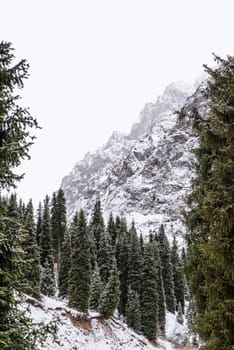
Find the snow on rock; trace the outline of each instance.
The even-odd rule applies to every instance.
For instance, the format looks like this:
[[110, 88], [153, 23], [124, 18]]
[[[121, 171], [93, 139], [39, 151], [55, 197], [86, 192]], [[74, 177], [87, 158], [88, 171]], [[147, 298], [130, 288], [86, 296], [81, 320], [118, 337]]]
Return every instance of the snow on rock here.
[[[105, 146], [92, 153], [88, 153], [84, 159], [77, 163], [71, 173], [63, 179], [61, 186], [67, 199], [68, 213], [69, 218], [82, 207], [87, 213], [91, 213], [97, 198], [100, 198], [106, 221], [111, 212], [115, 215], [124, 215], [130, 225], [133, 218], [138, 231], [146, 235], [151, 231], [157, 230], [161, 223], [165, 225], [165, 230], [170, 240], [176, 234], [179, 244], [183, 244], [183, 235], [184, 229], [181, 218], [181, 212], [185, 207], [184, 198], [190, 190], [191, 180], [194, 174], [195, 160], [192, 152], [198, 142], [192, 132], [191, 122], [189, 118], [194, 106], [198, 107], [200, 112], [205, 116], [207, 107], [200, 88], [191, 97], [192, 88], [188, 87], [182, 83], [173, 83], [166, 88], [162, 96], [158, 97], [156, 103], [147, 103], [140, 114], [140, 118], [133, 125], [129, 136], [114, 132]], [[175, 112], [183, 108], [184, 119], [180, 120]]]
[[88, 316], [68, 308], [65, 302], [51, 298], [43, 296], [41, 303], [31, 297], [27, 297], [23, 307], [30, 310], [30, 316], [35, 323], [41, 323], [45, 325], [52, 321], [56, 322], [58, 329], [56, 341], [49, 335], [43, 346], [39, 345], [39, 350], [137, 350], [151, 350], [155, 349], [162, 350], [184, 349], [179, 345], [184, 338], [187, 329], [177, 323], [174, 315], [168, 315], [166, 323], [166, 333], [169, 339], [158, 337], [156, 344], [150, 342], [142, 335], [136, 333], [125, 324], [117, 315], [108, 320], [101, 319], [99, 313], [90, 313]]

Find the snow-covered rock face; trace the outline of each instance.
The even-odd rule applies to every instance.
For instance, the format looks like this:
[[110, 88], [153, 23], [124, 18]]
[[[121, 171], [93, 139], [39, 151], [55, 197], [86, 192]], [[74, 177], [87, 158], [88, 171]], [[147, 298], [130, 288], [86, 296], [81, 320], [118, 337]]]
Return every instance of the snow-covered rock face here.
[[[194, 171], [194, 156], [192, 152], [197, 142], [195, 137], [192, 133], [191, 123], [189, 117], [194, 105], [198, 106], [202, 114], [206, 114], [206, 104], [200, 90], [190, 97], [191, 89], [180, 83], [173, 83], [167, 87], [163, 95], [154, 103], [147, 103], [140, 114], [139, 120], [132, 127], [130, 134], [126, 136], [116, 132], [112, 134], [107, 144], [92, 154], [88, 153], [85, 158], [76, 164], [72, 172], [62, 180], [62, 184], [67, 200], [69, 218], [81, 207], [90, 213], [98, 196], [101, 200], [103, 211], [106, 219], [111, 211], [115, 215], [125, 215], [129, 223], [133, 218], [138, 229], [145, 234], [157, 229], [161, 223], [165, 223], [165, 228], [170, 237], [175, 232], [179, 237], [183, 227], [181, 217], [181, 211], [185, 208], [184, 198], [190, 189], [190, 184]], [[181, 110], [182, 106], [185, 119], [179, 120], [175, 111]]]

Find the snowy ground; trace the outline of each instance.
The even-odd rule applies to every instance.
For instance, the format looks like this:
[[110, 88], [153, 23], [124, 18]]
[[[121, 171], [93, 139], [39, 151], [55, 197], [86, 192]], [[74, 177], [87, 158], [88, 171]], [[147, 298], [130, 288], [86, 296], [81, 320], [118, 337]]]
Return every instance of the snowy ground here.
[[130, 350], [151, 350], [156, 349], [160, 350], [193, 349], [180, 345], [186, 337], [186, 327], [179, 324], [176, 321], [175, 315], [167, 314], [166, 333], [166, 338], [158, 337], [157, 343], [153, 344], [149, 342], [146, 338], [141, 335], [137, 334], [133, 331], [117, 316], [107, 320], [100, 319], [98, 314], [90, 313], [88, 317], [68, 308], [66, 304], [62, 301], [46, 297], [43, 297], [41, 303], [32, 298], [27, 298], [27, 302], [24, 303], [24, 308], [30, 310], [31, 317], [35, 323], [41, 323], [45, 325], [54, 320], [58, 326], [57, 341], [49, 336], [44, 345], [39, 347], [42, 350]]

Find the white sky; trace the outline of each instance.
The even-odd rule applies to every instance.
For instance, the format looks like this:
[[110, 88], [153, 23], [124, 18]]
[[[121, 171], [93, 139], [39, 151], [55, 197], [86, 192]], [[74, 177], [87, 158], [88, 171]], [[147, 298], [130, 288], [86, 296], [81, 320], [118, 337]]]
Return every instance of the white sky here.
[[25, 84], [25, 88], [20, 93], [23, 98], [23, 105], [29, 107], [32, 115], [36, 117], [43, 128], [38, 134], [38, 138], [30, 153], [32, 160], [23, 163], [22, 171], [27, 173], [18, 190], [19, 194], [26, 202], [31, 196], [36, 205], [47, 193], [50, 195], [59, 188], [63, 176], [68, 174], [78, 160], [82, 159], [86, 152], [94, 150], [107, 141], [112, 131], [117, 130], [127, 133], [146, 102], [154, 101], [169, 83], [179, 80], [193, 83], [203, 71], [202, 63], [213, 65], [212, 51], [223, 57], [233, 54], [234, 20], [234, 0], [64, 0], [8, 0], [1, 2], [0, 40], [12, 42], [17, 58], [26, 58], [30, 65], [30, 78]]

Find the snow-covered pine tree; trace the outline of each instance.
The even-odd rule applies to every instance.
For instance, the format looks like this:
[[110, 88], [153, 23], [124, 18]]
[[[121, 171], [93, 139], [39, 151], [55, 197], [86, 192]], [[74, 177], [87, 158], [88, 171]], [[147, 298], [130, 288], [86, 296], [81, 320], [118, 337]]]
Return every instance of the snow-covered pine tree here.
[[114, 258], [112, 268], [109, 280], [107, 284], [104, 289], [103, 293], [101, 295], [99, 304], [98, 309], [101, 314], [104, 318], [109, 318], [113, 316], [114, 312], [118, 305], [119, 301], [120, 290], [119, 275], [115, 259]]
[[42, 220], [42, 230], [40, 240], [40, 251], [41, 273], [41, 293], [48, 295], [55, 295], [55, 282], [54, 267], [53, 250], [52, 246], [51, 225], [50, 218], [49, 199], [48, 195], [45, 197], [44, 204]]
[[132, 290], [129, 286], [128, 295], [126, 309], [126, 318], [128, 326], [133, 328], [136, 332], [140, 332], [141, 330], [141, 312], [139, 294], [136, 292], [138, 291]]
[[25, 209], [23, 221], [23, 238], [22, 247], [25, 253], [26, 258], [25, 263], [23, 267], [23, 273], [25, 280], [25, 284], [24, 293], [31, 295], [36, 298], [40, 298], [40, 260], [39, 249], [36, 242], [35, 228], [34, 213], [33, 207], [32, 200], [30, 199]]
[[72, 244], [71, 267], [69, 277], [69, 286], [68, 290], [69, 306], [70, 306], [82, 312], [87, 312], [89, 307], [89, 303], [91, 280], [91, 275], [90, 252], [90, 242], [84, 211], [81, 209], [78, 216], [78, 220], [76, 225], [76, 217], [73, 221], [72, 231]]
[[171, 251], [171, 255], [172, 271], [173, 277], [174, 289], [176, 305], [176, 309], [178, 312], [179, 303], [183, 314], [184, 313], [185, 299], [185, 288], [184, 273], [183, 268], [182, 261], [180, 258], [178, 251], [178, 247], [177, 242], [175, 237], [174, 235]]
[[171, 255], [169, 243], [167, 238], [165, 234], [163, 225], [161, 225], [160, 228], [158, 236], [156, 234], [156, 240], [158, 241], [159, 247], [159, 255], [160, 255], [162, 271], [163, 283], [165, 293], [165, 297], [167, 310], [173, 313], [175, 312], [175, 296], [174, 291], [173, 276], [173, 272], [171, 260]]
[[99, 199], [97, 199], [97, 200], [94, 207], [90, 223], [90, 230], [95, 242], [97, 256], [99, 250], [101, 234], [104, 232], [105, 232], [105, 228], [104, 221], [102, 213], [101, 203]]
[[67, 297], [68, 295], [69, 275], [69, 274], [71, 267], [71, 235], [70, 230], [67, 230], [66, 234], [65, 235], [61, 249], [60, 262], [60, 267], [58, 273], [58, 279], [59, 295], [62, 297]]
[[54, 193], [52, 198], [51, 217], [51, 228], [53, 243], [54, 258], [54, 262], [58, 264], [58, 271], [59, 269], [60, 261], [61, 249], [65, 234], [66, 234], [66, 202], [64, 193], [62, 189], [59, 189], [57, 193]]
[[156, 339], [157, 332], [158, 312], [158, 290], [157, 281], [159, 270], [159, 262], [155, 258], [156, 254], [155, 252], [157, 248], [156, 242], [151, 243], [149, 241], [145, 246], [144, 262], [143, 271], [143, 279], [144, 283], [142, 287], [141, 313], [142, 330], [144, 334], [148, 339], [152, 341]]
[[[31, 117], [29, 111], [17, 105], [17, 102], [20, 97], [14, 94], [14, 90], [23, 88], [24, 84], [24, 79], [28, 78], [28, 65], [26, 61], [22, 60], [17, 63], [13, 62], [14, 58], [12, 44], [7, 42], [1, 42], [0, 45], [0, 192], [6, 189], [12, 189], [15, 185], [22, 177], [14, 172], [16, 167], [20, 165], [23, 158], [29, 158], [29, 150], [34, 138], [31, 134], [31, 130], [38, 125], [36, 120]], [[1, 263], [0, 276], [0, 346], [1, 350], [17, 349], [18, 350], [31, 350], [35, 349], [35, 344], [32, 335], [32, 326], [30, 322], [18, 308], [15, 298], [15, 294], [21, 295], [21, 273], [20, 269], [23, 262], [22, 250], [20, 247], [21, 226], [17, 218], [14, 219], [8, 215], [7, 203], [0, 198], [0, 259]]]
[[97, 310], [100, 300], [101, 294], [103, 291], [103, 285], [100, 274], [99, 269], [97, 263], [96, 265], [93, 272], [91, 281], [90, 300], [90, 309], [93, 310]]
[[98, 256], [97, 257], [97, 262], [99, 269], [100, 274], [103, 285], [107, 285], [106, 284], [110, 276], [110, 272], [112, 268], [113, 256], [113, 254], [109, 236], [106, 232], [102, 232], [100, 236]]

